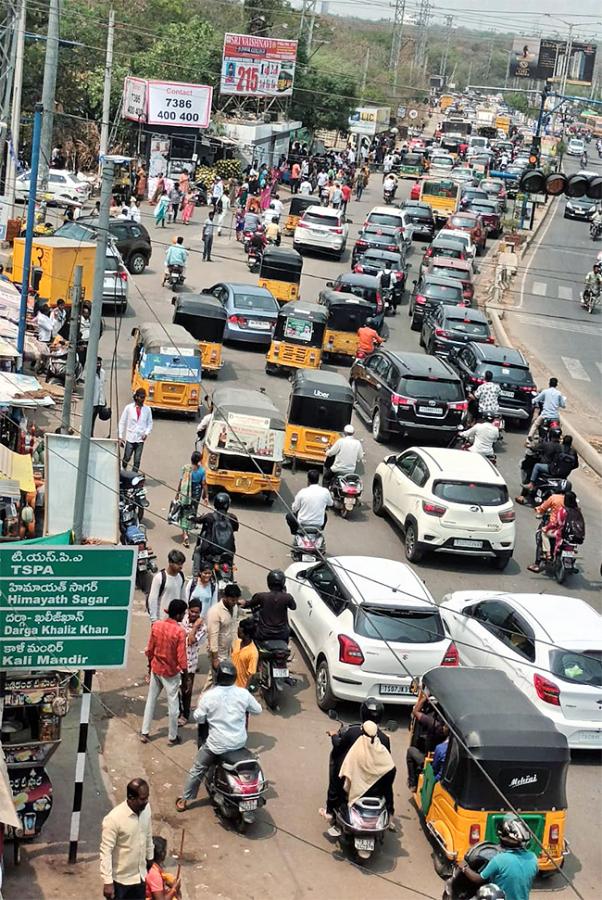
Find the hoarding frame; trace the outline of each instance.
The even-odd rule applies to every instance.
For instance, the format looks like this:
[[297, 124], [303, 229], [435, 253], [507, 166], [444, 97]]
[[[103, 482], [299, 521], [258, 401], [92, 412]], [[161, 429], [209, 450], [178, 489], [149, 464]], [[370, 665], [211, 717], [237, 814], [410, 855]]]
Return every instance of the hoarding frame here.
[[[226, 96], [273, 98], [284, 98], [292, 96], [293, 90], [298, 44], [296, 40], [283, 39], [233, 33], [225, 33], [224, 39], [220, 77], [220, 94]], [[279, 91], [277, 86], [284, 72], [286, 76], [286, 88]], [[269, 71], [261, 72], [261, 66], [267, 67]]]

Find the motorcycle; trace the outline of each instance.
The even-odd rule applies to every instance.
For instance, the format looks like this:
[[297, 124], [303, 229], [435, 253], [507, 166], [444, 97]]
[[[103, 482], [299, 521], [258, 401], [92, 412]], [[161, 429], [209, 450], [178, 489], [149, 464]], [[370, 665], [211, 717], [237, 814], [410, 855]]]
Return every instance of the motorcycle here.
[[554, 549], [553, 557], [548, 563], [546, 560], [546, 572], [554, 576], [558, 584], [563, 584], [567, 576], [579, 572], [576, 567], [577, 551], [577, 545], [562, 539]]
[[385, 188], [383, 192], [383, 200], [386, 205], [393, 203], [395, 194], [395, 189], [391, 188]]
[[353, 474], [341, 474], [334, 475], [329, 487], [333, 500], [333, 506], [335, 511], [339, 512], [342, 518], [347, 518], [354, 509], [356, 505], [360, 505], [363, 488], [363, 484], [360, 476]]
[[143, 511], [150, 506], [145, 486], [145, 476], [141, 473], [123, 469], [120, 470], [120, 499], [122, 497], [133, 504], [136, 509], [136, 521], [141, 522], [144, 514]]
[[317, 526], [305, 525], [298, 533], [293, 536], [293, 541], [291, 551], [291, 556], [294, 561], [312, 562], [320, 558], [325, 552], [326, 547], [323, 529]]
[[378, 844], [382, 844], [389, 825], [389, 815], [383, 797], [364, 796], [357, 800], [351, 805], [347, 805], [335, 811], [335, 822], [341, 833], [341, 841], [350, 845], [353, 854], [359, 863], [367, 861], [373, 854]]
[[[454, 865], [452, 875], [446, 882], [442, 900], [469, 900], [475, 896], [478, 887], [469, 880], [458, 865]], [[470, 868], [478, 873], [482, 872], [486, 866], [501, 850], [500, 845], [492, 842], [482, 842], [470, 848], [465, 855], [464, 860]]]
[[254, 273], [260, 270], [263, 253], [256, 247], [250, 244], [247, 257], [247, 264], [250, 272]]
[[261, 767], [257, 757], [246, 748], [223, 753], [217, 762], [209, 768], [205, 777], [205, 787], [211, 802], [218, 813], [225, 819], [231, 820], [240, 833], [244, 833], [249, 825], [255, 821], [257, 810], [267, 803], [263, 795], [268, 787]]
[[[149, 588], [149, 581], [158, 570], [156, 563], [156, 555], [148, 542], [146, 528], [140, 522], [142, 508], [149, 506], [143, 483], [145, 477], [123, 469], [120, 475], [119, 517], [120, 539], [123, 546], [134, 546], [138, 548], [136, 575], [136, 586], [145, 591]], [[141, 481], [142, 485], [138, 486], [137, 481]]]
[[[46, 383], [55, 384], [65, 385], [67, 370], [67, 365], [68, 347], [63, 344], [59, 350], [51, 351], [47, 359], [46, 368]], [[75, 381], [78, 382], [83, 378], [84, 372], [83, 368], [78, 358], [76, 356], [75, 365]]]
[[266, 243], [266, 239], [263, 232], [263, 228], [259, 223], [256, 228], [252, 230], [247, 230], [243, 231], [243, 246], [244, 252], [248, 255], [250, 250], [253, 245], [254, 239], [258, 234], [262, 236], [262, 246], [265, 247]]
[[280, 640], [270, 640], [257, 643], [259, 654], [259, 661], [257, 675], [257, 680], [268, 709], [275, 710], [279, 709], [279, 695], [283, 690], [284, 683], [289, 683], [289, 673], [288, 664], [291, 654], [288, 642]]
[[585, 288], [581, 295], [581, 305], [588, 313], [592, 313], [597, 305], [600, 295], [600, 290], [593, 290], [590, 288]]
[[164, 275], [162, 285], [174, 290], [178, 287], [183, 285], [185, 281], [184, 266], [178, 265], [169, 265], [168, 270]]
[[381, 287], [381, 294], [384, 305], [385, 316], [394, 316], [396, 312], [397, 303], [395, 302], [394, 291], [393, 287]]
[[597, 223], [592, 222], [590, 225], [590, 236], [594, 242], [602, 235], [602, 223], [599, 222]]

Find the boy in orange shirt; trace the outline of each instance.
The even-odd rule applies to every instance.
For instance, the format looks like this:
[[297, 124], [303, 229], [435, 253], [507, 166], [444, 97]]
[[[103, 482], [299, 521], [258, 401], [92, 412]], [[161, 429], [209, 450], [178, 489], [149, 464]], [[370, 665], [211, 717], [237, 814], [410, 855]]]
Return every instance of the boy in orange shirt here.
[[251, 679], [257, 672], [259, 653], [254, 641], [255, 629], [255, 624], [251, 617], [240, 620], [238, 628], [238, 638], [234, 641], [231, 655], [231, 659], [237, 671], [236, 686], [246, 689]]

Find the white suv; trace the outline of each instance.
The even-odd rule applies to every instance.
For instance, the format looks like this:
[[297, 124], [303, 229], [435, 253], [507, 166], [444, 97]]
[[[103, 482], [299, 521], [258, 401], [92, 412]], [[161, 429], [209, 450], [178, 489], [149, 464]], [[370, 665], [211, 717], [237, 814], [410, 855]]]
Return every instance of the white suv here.
[[348, 234], [348, 226], [342, 211], [330, 207], [310, 206], [305, 210], [298, 223], [293, 236], [293, 248], [300, 252], [305, 249], [334, 253], [340, 260], [345, 250]]
[[411, 689], [412, 678], [421, 676], [432, 667], [459, 665], [458, 654], [445, 629], [437, 605], [421, 580], [408, 565], [397, 561], [363, 556], [331, 557], [316, 564], [294, 563], [286, 571], [286, 588], [296, 600], [296, 609], [289, 612], [290, 624], [315, 673], [317, 704], [323, 710], [333, 708], [339, 699], [360, 702], [370, 696], [380, 697], [388, 703], [412, 705], [415, 699]]
[[[86, 181], [79, 178], [76, 174], [63, 170], [49, 169], [47, 193], [50, 197], [50, 202], [59, 203], [66, 200], [83, 203], [88, 200], [90, 193], [90, 186]], [[28, 198], [30, 186], [30, 173], [26, 173], [17, 177], [15, 194], [16, 200], [26, 202]], [[38, 193], [41, 197], [38, 181]]]
[[512, 556], [515, 543], [515, 513], [506, 483], [494, 465], [484, 456], [475, 452], [435, 447], [413, 447], [403, 452], [387, 457], [376, 469], [373, 481], [373, 512], [380, 517], [386, 513], [398, 522], [405, 534], [405, 553], [409, 562], [419, 562], [429, 551], [440, 551], [473, 556], [494, 557], [497, 568], [504, 569]]
[[586, 146], [584, 140], [577, 138], [573, 138], [569, 140], [566, 151], [568, 155], [575, 156], [580, 156], [586, 151]]

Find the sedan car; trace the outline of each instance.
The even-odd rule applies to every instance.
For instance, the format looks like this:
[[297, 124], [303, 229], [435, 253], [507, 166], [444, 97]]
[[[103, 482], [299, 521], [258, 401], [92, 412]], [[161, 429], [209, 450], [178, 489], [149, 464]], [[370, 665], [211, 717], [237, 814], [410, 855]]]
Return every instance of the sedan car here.
[[[46, 193], [50, 198], [50, 203], [60, 204], [65, 202], [82, 204], [87, 201], [90, 195], [90, 185], [75, 174], [65, 170], [49, 169], [48, 182]], [[24, 202], [28, 200], [30, 185], [30, 173], [25, 173], [17, 177], [15, 184], [15, 200]], [[37, 194], [41, 196], [38, 182]]]
[[564, 219], [575, 219], [585, 221], [591, 221], [596, 209], [596, 201], [584, 196], [585, 197], [577, 197], [567, 198], [564, 210]]
[[432, 308], [424, 318], [420, 339], [420, 344], [425, 348], [427, 353], [442, 356], [448, 356], [452, 348], [459, 349], [470, 341], [477, 342], [494, 343], [494, 338], [491, 334], [490, 327], [486, 316], [481, 310], [464, 307], [441, 304]]
[[267, 345], [271, 342], [272, 332], [278, 316], [279, 306], [272, 294], [265, 288], [247, 284], [235, 283], [219, 283], [204, 291], [218, 298], [225, 308], [227, 315], [226, 327], [224, 333], [224, 340], [257, 343]]
[[343, 211], [328, 207], [314, 206], [307, 207], [298, 222], [293, 235], [293, 248], [300, 253], [305, 249], [332, 253], [340, 259], [345, 251], [348, 234], [348, 228]]
[[411, 448], [401, 453], [388, 456], [376, 469], [373, 481], [373, 511], [378, 515], [389, 514], [403, 530], [405, 554], [409, 562], [418, 563], [427, 553], [438, 552], [493, 558], [496, 568], [504, 569], [512, 557], [515, 541], [515, 513], [505, 480], [494, 465], [482, 454], [453, 449], [428, 446]]
[[442, 598], [440, 609], [452, 637], [456, 641], [463, 665], [501, 669], [542, 713], [551, 719], [559, 731], [565, 735], [571, 749], [602, 749], [602, 616], [579, 597], [476, 590], [452, 592]]
[[127, 308], [129, 288], [129, 276], [121, 255], [113, 245], [108, 245], [106, 249], [105, 268], [103, 280], [103, 290], [102, 299], [103, 305], [112, 306], [123, 313]]
[[568, 143], [566, 151], [567, 155], [572, 156], [581, 156], [586, 150], [586, 146], [584, 140], [579, 138], [571, 138]]
[[306, 563], [294, 563], [286, 571], [286, 589], [295, 599], [296, 609], [289, 611], [289, 620], [293, 633], [304, 651], [315, 674], [317, 705], [323, 710], [333, 709], [340, 699], [360, 703], [371, 695], [389, 703], [413, 705], [412, 678], [421, 676], [433, 666], [457, 666], [459, 656], [446, 634], [437, 606], [423, 583], [408, 565], [397, 561], [363, 556], [332, 557], [309, 567]]

